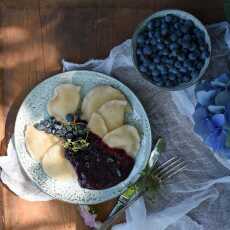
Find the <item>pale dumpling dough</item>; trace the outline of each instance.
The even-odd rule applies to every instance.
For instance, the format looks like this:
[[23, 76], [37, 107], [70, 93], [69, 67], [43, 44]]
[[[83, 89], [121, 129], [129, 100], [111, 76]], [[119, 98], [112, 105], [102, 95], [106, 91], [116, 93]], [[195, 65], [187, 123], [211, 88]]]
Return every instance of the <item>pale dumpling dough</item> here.
[[102, 105], [108, 101], [119, 99], [117, 100], [125, 100], [125, 96], [118, 90], [110, 86], [106, 86], [104, 85], [102, 86], [97, 86], [90, 91], [84, 98], [82, 104], [81, 111], [82, 109], [82, 119], [89, 121], [90, 118], [92, 114], [98, 110]]
[[67, 114], [76, 112], [78, 108], [80, 100], [80, 88], [81, 87], [70, 84], [62, 84], [55, 88], [53, 97], [52, 97], [48, 103], [47, 109], [50, 116], [53, 116], [59, 121], [65, 122], [65, 118]]
[[101, 115], [97, 113], [93, 113], [91, 116], [90, 121], [89, 119], [88, 127], [90, 130], [92, 132], [102, 138], [104, 137], [104, 136], [108, 131], [108, 129], [106, 125], [104, 120]]
[[103, 141], [109, 146], [113, 148], [119, 148], [125, 150], [127, 154], [134, 158], [135, 158], [137, 152], [140, 146], [140, 138], [137, 130], [135, 127], [128, 125], [124, 125], [108, 133], [104, 136]]
[[51, 147], [47, 152], [44, 157], [42, 161], [42, 165], [43, 169], [48, 176], [55, 179], [63, 182], [72, 180], [77, 177], [74, 169], [70, 162], [65, 158], [63, 145], [59, 143]]
[[126, 100], [111, 100], [102, 105], [97, 112], [102, 116], [109, 131], [111, 131], [117, 128], [118, 128], [124, 124], [124, 117], [127, 105], [128, 104]]
[[34, 160], [41, 161], [48, 149], [55, 144], [60, 141], [60, 139], [54, 135], [48, 134], [42, 131], [40, 131], [37, 129], [31, 124], [26, 127], [25, 134], [25, 142], [27, 149], [31, 156]]

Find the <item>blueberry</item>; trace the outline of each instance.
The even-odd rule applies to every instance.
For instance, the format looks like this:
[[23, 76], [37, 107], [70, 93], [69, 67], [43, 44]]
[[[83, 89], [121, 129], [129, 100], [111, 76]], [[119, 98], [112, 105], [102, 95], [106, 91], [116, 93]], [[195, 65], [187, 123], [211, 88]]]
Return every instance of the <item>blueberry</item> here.
[[142, 53], [141, 49], [139, 48], [137, 48], [136, 53], [137, 55], [141, 55]]
[[191, 36], [188, 34], [186, 34], [182, 37], [183, 41], [191, 41]]
[[184, 49], [188, 49], [190, 47], [190, 43], [188, 41], [184, 41], [182, 44], [182, 46]]
[[189, 29], [189, 26], [188, 28], [185, 24], [181, 26], [180, 29], [183, 33], [187, 33]]
[[47, 128], [46, 131], [49, 135], [50, 134], [52, 133], [52, 128]]
[[153, 70], [152, 72], [152, 76], [156, 77], [160, 75], [160, 72], [157, 70]]
[[174, 24], [174, 28], [176, 29], [179, 29], [180, 27], [180, 23], [178, 22]]
[[186, 26], [190, 27], [190, 28], [194, 26], [194, 24], [192, 20], [186, 20], [185, 23]]
[[145, 66], [143, 65], [139, 66], [139, 68], [140, 72], [145, 73], [147, 72], [147, 70]]
[[178, 70], [182, 73], [186, 73], [187, 71], [188, 70], [184, 67], [182, 67]]
[[170, 40], [174, 42], [177, 40], [177, 35], [175, 33], [170, 35]]
[[145, 58], [143, 60], [143, 66], [148, 67], [151, 63], [151, 61], [149, 59]]
[[185, 54], [183, 53], [177, 55], [177, 59], [180, 61], [184, 61], [186, 58]]
[[152, 40], [146, 39], [144, 43], [145, 45], [149, 45], [151, 41]]
[[151, 38], [155, 37], [154, 36], [154, 32], [153, 31], [149, 31], [148, 33], [148, 37]]
[[161, 36], [161, 35], [160, 31], [155, 31], [154, 34], [155, 39], [156, 38], [160, 38]]
[[44, 131], [46, 130], [46, 126], [45, 125], [41, 123], [38, 123], [34, 125], [35, 128], [39, 130]]
[[168, 29], [166, 28], [162, 28], [161, 31], [161, 35], [165, 36], [166, 35], [168, 34]]
[[178, 44], [174, 42], [170, 44], [169, 47], [171, 50], [176, 50], [178, 48]]
[[170, 51], [166, 48], [167, 49], [163, 49], [162, 51], [162, 55], [167, 56], [168, 55]]
[[179, 71], [175, 68], [171, 68], [170, 70], [169, 68], [169, 72], [175, 74], [179, 73], [177, 72]]
[[186, 75], [184, 75], [183, 78], [183, 82], [189, 83], [188, 82], [190, 81], [190, 77]]
[[166, 38], [167, 39], [163, 39], [165, 40], [163, 41], [166, 46], [170, 44], [172, 42], [170, 40]]
[[201, 58], [203, 59], [208, 58], [210, 55], [210, 53], [208, 49], [206, 49], [202, 52], [202, 56], [206, 57], [205, 58]]
[[150, 71], [151, 70], [155, 70], [156, 69], [156, 65], [153, 63], [152, 62], [149, 66]]
[[199, 72], [202, 68], [203, 66], [203, 64], [204, 63], [200, 62], [196, 65], [196, 68]]
[[159, 27], [161, 23], [160, 19], [159, 18], [155, 18], [153, 21], [153, 23], [155, 27]]
[[178, 61], [176, 61], [174, 65], [175, 65], [176, 68], [180, 69], [181, 65], [182, 66], [180, 62]]
[[151, 21], [147, 24], [147, 28], [150, 30], [152, 30], [154, 26], [152, 21]]
[[161, 50], [165, 48], [165, 45], [161, 43], [157, 43], [157, 46], [156, 44], [157, 49]]
[[199, 72], [197, 71], [192, 71], [191, 74], [192, 79], [196, 79], [199, 75]]
[[173, 16], [169, 14], [165, 16], [165, 21], [167, 22], [171, 22], [173, 18]]
[[74, 117], [73, 114], [67, 114], [65, 118], [67, 122], [73, 122], [74, 121]]
[[176, 34], [178, 38], [184, 35], [183, 34], [181, 31], [177, 30], [175, 34]]
[[189, 53], [188, 58], [191, 60], [195, 60], [197, 56], [196, 55], [193, 51], [192, 53]]
[[174, 80], [176, 79], [176, 75], [174, 74], [170, 74], [168, 78], [173, 81]]
[[157, 82], [155, 82], [156, 85], [160, 87], [164, 86], [163, 85], [163, 82], [161, 81]]
[[189, 48], [187, 48], [191, 51], [193, 51], [197, 49], [197, 47], [195, 43], [191, 43]]
[[153, 37], [150, 42], [150, 44], [155, 46], [157, 43], [156, 39]]
[[138, 35], [137, 40], [138, 45], [139, 44], [143, 44], [145, 41], [145, 37], [142, 35]]
[[160, 58], [156, 56], [155, 58], [154, 56], [153, 62], [157, 64], [161, 63], [160, 62]]
[[161, 80], [162, 79], [158, 76], [153, 76], [153, 80], [156, 82], [160, 82]]
[[171, 81], [167, 80], [165, 83], [166, 88], [167, 87], [171, 87], [172, 86]]
[[146, 55], [150, 55], [152, 51], [150, 46], [145, 46], [143, 49], [143, 53]]

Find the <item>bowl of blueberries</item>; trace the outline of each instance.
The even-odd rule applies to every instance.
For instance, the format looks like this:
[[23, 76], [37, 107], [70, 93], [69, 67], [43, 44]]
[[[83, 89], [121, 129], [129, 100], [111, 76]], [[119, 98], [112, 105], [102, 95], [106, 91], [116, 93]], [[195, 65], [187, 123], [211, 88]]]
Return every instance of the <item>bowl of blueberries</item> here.
[[202, 23], [194, 16], [184, 11], [171, 9], [159, 11], [146, 18], [137, 28], [134, 33], [132, 40], [132, 55], [134, 64], [136, 68], [144, 78], [148, 80], [154, 85], [167, 90], [181, 90], [191, 86], [200, 80], [204, 74], [209, 64], [211, 52], [211, 45], [210, 38], [206, 29]]

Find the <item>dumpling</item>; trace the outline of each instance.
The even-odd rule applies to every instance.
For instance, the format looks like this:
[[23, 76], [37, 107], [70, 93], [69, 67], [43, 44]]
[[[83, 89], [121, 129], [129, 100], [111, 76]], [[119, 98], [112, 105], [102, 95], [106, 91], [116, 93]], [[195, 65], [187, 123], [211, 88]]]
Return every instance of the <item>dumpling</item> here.
[[81, 87], [70, 84], [62, 84], [55, 88], [53, 97], [52, 97], [48, 103], [47, 109], [50, 116], [53, 116], [59, 121], [65, 122], [65, 118], [67, 114], [76, 112], [78, 108], [80, 100], [80, 88]]
[[104, 136], [103, 141], [109, 146], [113, 148], [119, 148], [125, 150], [127, 154], [134, 158], [135, 158], [137, 152], [140, 146], [140, 138], [137, 130], [135, 127], [128, 125], [124, 125], [108, 133]]
[[25, 142], [27, 149], [31, 156], [34, 160], [41, 161], [48, 149], [55, 144], [60, 141], [60, 139], [54, 135], [48, 134], [42, 131], [40, 131], [37, 129], [31, 124], [26, 127], [25, 134]]
[[104, 120], [101, 115], [97, 113], [93, 113], [91, 116], [90, 121], [89, 119], [88, 127], [90, 130], [92, 132], [102, 138], [104, 137], [104, 136], [108, 131], [108, 129], [106, 125]]
[[102, 116], [107, 126], [109, 131], [111, 131], [123, 125], [124, 123], [124, 117], [127, 105], [128, 104], [126, 100], [111, 100], [102, 105], [97, 112]]
[[77, 177], [74, 169], [70, 162], [65, 158], [64, 151], [62, 144], [56, 144], [49, 149], [45, 155], [42, 161], [42, 165], [43, 169], [48, 176], [63, 182], [72, 180]]
[[104, 86], [98, 86], [94, 88], [85, 96], [83, 100], [81, 109], [82, 111], [82, 119], [89, 121], [90, 118], [94, 111], [95, 113], [102, 105], [108, 101], [113, 100], [117, 100], [115, 99], [121, 100], [125, 100], [125, 96], [118, 90], [110, 86], [106, 86], [102, 85]]

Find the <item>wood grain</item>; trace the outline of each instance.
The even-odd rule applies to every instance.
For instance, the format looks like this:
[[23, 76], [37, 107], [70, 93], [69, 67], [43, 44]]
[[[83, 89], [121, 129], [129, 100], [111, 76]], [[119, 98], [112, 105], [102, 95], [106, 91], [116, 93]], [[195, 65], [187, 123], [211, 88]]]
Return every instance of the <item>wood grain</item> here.
[[[43, 1], [35, 0], [1, 0], [0, 5], [0, 142], [0, 153], [4, 154], [10, 137], [13, 132], [14, 122], [18, 108], [26, 94], [39, 82], [53, 74], [61, 71], [61, 58], [73, 61], [82, 62], [92, 58], [103, 58], [107, 56], [111, 48], [130, 37], [139, 22], [154, 11], [164, 8], [179, 8], [187, 10], [193, 13], [206, 23], [219, 21], [223, 19], [223, 1], [215, 0], [209, 2], [197, 0], [190, 1], [178, 0], [141, 0], [137, 1], [129, 0], [119, 0], [115, 1], [109, 0], [47, 0]], [[42, 202], [29, 202], [19, 198], [1, 184], [0, 189], [0, 229], [15, 230], [73, 229], [82, 230], [87, 229], [84, 225], [75, 206], [58, 201]], [[98, 205], [100, 212], [100, 219], [104, 218], [113, 205], [113, 201]]]

